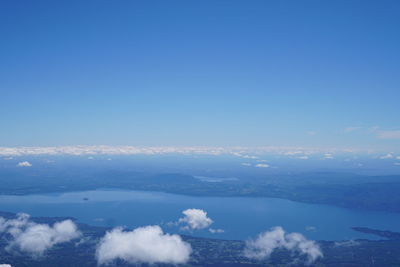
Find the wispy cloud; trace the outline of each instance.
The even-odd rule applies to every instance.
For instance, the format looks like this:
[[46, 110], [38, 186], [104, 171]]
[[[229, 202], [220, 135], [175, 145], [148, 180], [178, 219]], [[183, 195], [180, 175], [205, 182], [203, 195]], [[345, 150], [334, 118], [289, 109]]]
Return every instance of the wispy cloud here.
[[217, 233], [223, 233], [226, 232], [222, 229], [217, 229], [209, 228], [209, 232], [214, 234]]
[[378, 138], [383, 139], [400, 139], [400, 130], [392, 130], [390, 131], [377, 131], [377, 134]]
[[309, 157], [305, 155], [303, 156], [296, 157], [299, 159], [305, 160], [309, 159]]
[[353, 240], [347, 240], [345, 241], [339, 241], [334, 243], [335, 246], [342, 247], [351, 247], [360, 245], [360, 242]]
[[343, 130], [345, 133], [349, 133], [362, 129], [362, 127], [354, 126], [352, 127], [347, 127]]
[[394, 156], [390, 153], [387, 154], [383, 156], [378, 157], [381, 159], [392, 159], [393, 157]]
[[267, 164], [263, 163], [258, 163], [260, 164], [256, 164], [255, 167], [262, 168], [266, 168], [271, 167]]

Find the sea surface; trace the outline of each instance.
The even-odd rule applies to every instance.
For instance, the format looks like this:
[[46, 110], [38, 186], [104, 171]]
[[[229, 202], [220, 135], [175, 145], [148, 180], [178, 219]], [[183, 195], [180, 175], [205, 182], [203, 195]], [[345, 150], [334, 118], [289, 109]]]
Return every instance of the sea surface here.
[[[394, 213], [369, 211], [346, 209], [328, 205], [308, 204], [273, 198], [231, 197], [195, 197], [158, 192], [111, 190], [97, 190], [93, 191], [71, 192], [66, 193], [16, 196], [5, 195], [0, 196], [0, 210], [17, 213], [24, 212], [34, 216], [44, 216], [48, 217], [61, 216], [74, 217], [80, 222], [92, 225], [112, 227], [122, 226], [128, 229], [149, 225], [160, 225], [165, 232], [223, 239], [239, 239], [243, 240], [256, 237], [259, 233], [270, 229], [275, 226], [282, 226], [287, 232], [299, 232], [312, 239], [319, 240], [344, 240], [364, 238], [369, 239], [380, 239], [373, 235], [365, 234], [354, 231], [350, 227], [359, 226], [383, 230], [400, 231], [400, 214]], [[198, 231], [189, 231], [180, 229], [184, 226], [176, 223], [182, 215], [182, 211], [189, 208], [196, 208], [205, 210], [214, 222], [210, 227], [214, 229], [222, 229], [224, 233], [211, 233], [206, 229]]]

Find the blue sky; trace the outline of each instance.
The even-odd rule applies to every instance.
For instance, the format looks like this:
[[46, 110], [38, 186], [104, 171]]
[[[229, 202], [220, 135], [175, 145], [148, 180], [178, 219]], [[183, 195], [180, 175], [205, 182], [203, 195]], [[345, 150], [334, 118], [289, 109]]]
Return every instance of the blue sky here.
[[396, 0], [370, 1], [340, 0], [334, 1], [101, 1], [15, 1], [7, 0], [0, 3], [0, 126], [0, 146], [35, 146], [84, 144], [133, 145], [172, 145], [259, 146], [264, 145], [326, 147], [347, 147], [400, 150], [400, 15], [400, 2]]

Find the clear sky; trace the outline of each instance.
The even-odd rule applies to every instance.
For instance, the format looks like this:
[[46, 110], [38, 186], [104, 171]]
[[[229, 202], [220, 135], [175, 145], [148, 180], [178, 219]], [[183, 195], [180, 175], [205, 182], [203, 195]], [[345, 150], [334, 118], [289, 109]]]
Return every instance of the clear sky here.
[[400, 150], [400, 0], [346, 0], [324, 1], [317, 0], [235, 1], [108, 1], [101, 0], [91, 1], [41, 1], [3, 0], [0, 5], [0, 146], [38, 146], [88, 144], [127, 145], [169, 145], [256, 146], [260, 145], [328, 147], [353, 147]]

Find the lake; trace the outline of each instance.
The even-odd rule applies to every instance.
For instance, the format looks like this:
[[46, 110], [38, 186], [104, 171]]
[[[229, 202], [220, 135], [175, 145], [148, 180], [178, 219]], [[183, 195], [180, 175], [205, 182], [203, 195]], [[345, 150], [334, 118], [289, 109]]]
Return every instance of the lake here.
[[[167, 232], [173, 233], [188, 234], [196, 236], [226, 239], [247, 239], [274, 226], [281, 226], [289, 232], [299, 232], [312, 239], [321, 240], [344, 240], [361, 238], [378, 239], [378, 237], [353, 231], [350, 227], [359, 226], [400, 232], [400, 214], [383, 212], [354, 210], [325, 205], [300, 203], [282, 199], [269, 198], [233, 197], [196, 197], [156, 192], [110, 190], [97, 190], [93, 191], [73, 192], [65, 193], [17, 196], [5, 195], [0, 196], [0, 210], [11, 212], [25, 212], [34, 216], [44, 216], [48, 217], [61, 216], [68, 216], [75, 217], [80, 222], [100, 226], [124, 226], [130, 228], [141, 226], [158, 224]], [[204, 209], [213, 220], [212, 229], [223, 229], [224, 233], [211, 233], [205, 230], [193, 232], [183, 231], [168, 222], [175, 222], [182, 216], [181, 212], [189, 208]]]

